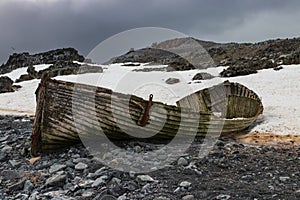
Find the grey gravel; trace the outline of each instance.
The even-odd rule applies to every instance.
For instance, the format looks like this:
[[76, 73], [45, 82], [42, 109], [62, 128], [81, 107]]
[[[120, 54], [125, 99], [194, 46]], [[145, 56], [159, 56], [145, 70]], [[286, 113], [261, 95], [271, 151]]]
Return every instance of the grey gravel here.
[[[30, 140], [32, 121], [22, 121], [15, 117], [0, 117], [0, 137], [3, 141], [0, 145], [0, 149], [6, 146], [12, 146], [11, 153], [0, 151], [0, 199], [28, 199], [32, 200], [45, 199], [72, 199], [76, 200], [87, 199], [100, 199], [105, 196], [114, 199], [128, 200], [143, 199], [148, 200], [187, 199], [300, 199], [300, 187], [298, 183], [300, 179], [299, 167], [300, 163], [300, 152], [299, 148], [292, 149], [288, 148], [249, 146], [240, 144], [229, 138], [220, 138], [209, 155], [203, 158], [198, 158], [198, 147], [202, 145], [197, 140], [188, 151], [178, 157], [161, 169], [145, 173], [134, 172], [122, 172], [103, 165], [97, 158], [90, 155], [83, 145], [76, 145], [61, 151], [42, 155], [40, 159], [31, 165], [28, 161], [30, 157]], [[158, 158], [169, 157], [164, 149], [147, 144], [129, 142], [125, 149], [129, 152], [147, 152], [145, 159], [159, 167], [161, 162]], [[130, 153], [121, 154], [120, 151], [111, 151], [111, 158], [120, 161], [124, 160]], [[4, 127], [13, 127], [18, 131], [12, 131]], [[136, 162], [131, 164], [136, 167]]]

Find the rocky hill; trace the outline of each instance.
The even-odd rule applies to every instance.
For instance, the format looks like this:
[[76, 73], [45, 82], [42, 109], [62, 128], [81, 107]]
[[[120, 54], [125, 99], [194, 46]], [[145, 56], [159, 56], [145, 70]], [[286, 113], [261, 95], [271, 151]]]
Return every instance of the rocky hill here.
[[[43, 73], [47, 73], [51, 77], [83, 73], [88, 73], [102, 72], [102, 68], [89, 65], [84, 65], [78, 64], [73, 61], [77, 61], [82, 62], [86, 59], [78, 53], [78, 51], [73, 48], [64, 48], [41, 53], [33, 55], [26, 53], [14, 54], [10, 56], [7, 62], [0, 67], [0, 93], [13, 92], [20, 87], [12, 84], [34, 79], [38, 79], [42, 77]], [[27, 73], [23, 74], [15, 80], [15, 82], [8, 77], [3, 75], [19, 68], [24, 68], [22, 67], [27, 67]], [[36, 72], [35, 66], [40, 64], [49, 64], [51, 65], [47, 68]]]
[[223, 65], [230, 66], [229, 68], [221, 73], [221, 75], [227, 77], [232, 76], [245, 75], [251, 73], [255, 73], [257, 70], [269, 68], [275, 68], [280, 65], [299, 64], [300, 62], [300, 38], [294, 38], [292, 39], [283, 39], [271, 40], [263, 42], [252, 44], [247, 43], [239, 44], [238, 43], [224, 44], [208, 49], [208, 51], [218, 65]]
[[137, 62], [155, 64], [168, 65], [167, 71], [175, 70], [177, 71], [188, 70], [198, 68], [204, 69], [210, 67], [214, 67], [214, 62], [203, 47], [209, 47], [217, 43], [203, 41], [200, 43], [204, 46], [199, 46], [198, 41], [192, 38], [179, 38], [181, 39], [168, 40], [158, 44], [154, 42], [150, 47], [144, 48], [137, 50], [132, 49], [125, 54], [114, 58], [104, 64], [118, 63], [133, 62]]
[[[179, 38], [177, 39], [168, 40], [158, 44], [156, 43], [152, 44], [151, 48], [147, 48], [129, 52], [126, 54], [115, 58], [110, 61], [110, 63], [123, 62], [152, 62], [155, 57], [156, 63], [163, 64], [167, 64], [172, 63], [174, 68], [186, 70], [195, 68], [205, 68], [213, 66], [231, 66], [222, 72], [220, 76], [227, 77], [245, 75], [258, 72], [257, 70], [269, 68], [275, 68], [280, 65], [285, 64], [300, 64], [300, 38], [270, 40], [257, 43], [218, 43], [200, 40], [192, 38]], [[193, 61], [191, 65], [185, 64], [186, 67], [181, 68], [180, 65], [183, 61], [178, 62], [178, 60], [184, 59], [179, 56], [172, 55], [179, 52], [187, 61]], [[212, 60], [205, 54], [204, 49], [211, 56]], [[161, 50], [164, 50], [169, 53], [160, 54]]]

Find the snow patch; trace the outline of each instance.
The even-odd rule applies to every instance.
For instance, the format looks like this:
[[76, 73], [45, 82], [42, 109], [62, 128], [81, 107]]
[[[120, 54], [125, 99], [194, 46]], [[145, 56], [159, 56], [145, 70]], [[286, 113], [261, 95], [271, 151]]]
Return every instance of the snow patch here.
[[39, 72], [40, 71], [44, 70], [50, 67], [52, 64], [42, 64], [38, 65], [34, 65], [35, 71]]
[[6, 76], [13, 80], [14, 82], [23, 74], [27, 74], [27, 67], [22, 67], [24, 68], [19, 68], [9, 73], [0, 75], [1, 76]]

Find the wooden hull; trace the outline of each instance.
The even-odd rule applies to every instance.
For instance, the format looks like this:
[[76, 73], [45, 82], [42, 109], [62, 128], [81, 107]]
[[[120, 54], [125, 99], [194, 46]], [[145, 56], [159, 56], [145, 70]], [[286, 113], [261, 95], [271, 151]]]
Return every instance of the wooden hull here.
[[[88, 137], [94, 134], [120, 140], [133, 138], [132, 135], [138, 134], [140, 138], [147, 138], [150, 134], [152, 139], [170, 139], [180, 132], [182, 137], [191, 136], [204, 136], [208, 133], [228, 133], [237, 132], [243, 130], [251, 125], [263, 111], [263, 107], [259, 98], [255, 93], [244, 86], [237, 83], [233, 83], [225, 82], [207, 89], [201, 90], [184, 98], [177, 102], [177, 106], [168, 105], [158, 102], [152, 102], [148, 120], [146, 126], [142, 126], [142, 121], [149, 106], [149, 101], [143, 99], [135, 96], [116, 93], [108, 89], [92, 86], [43, 78], [39, 87], [36, 92], [37, 98], [37, 106], [36, 115], [32, 137], [31, 153], [35, 155], [39, 152], [45, 152], [55, 150], [80, 142], [79, 131], [81, 136]], [[220, 113], [218, 118], [214, 113]]]

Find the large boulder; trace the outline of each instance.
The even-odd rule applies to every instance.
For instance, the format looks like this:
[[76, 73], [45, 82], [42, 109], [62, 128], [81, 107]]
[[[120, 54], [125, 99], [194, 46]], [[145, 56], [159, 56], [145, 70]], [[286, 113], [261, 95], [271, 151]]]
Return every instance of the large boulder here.
[[192, 80], [208, 80], [213, 78], [215, 77], [211, 75], [211, 74], [203, 72], [199, 73], [197, 73], [193, 78]]
[[13, 82], [9, 77], [5, 76], [1, 77], [0, 78], [0, 93], [12, 92], [14, 91], [13, 86]]

